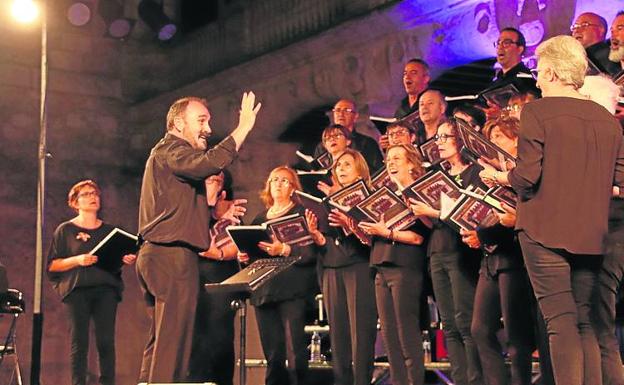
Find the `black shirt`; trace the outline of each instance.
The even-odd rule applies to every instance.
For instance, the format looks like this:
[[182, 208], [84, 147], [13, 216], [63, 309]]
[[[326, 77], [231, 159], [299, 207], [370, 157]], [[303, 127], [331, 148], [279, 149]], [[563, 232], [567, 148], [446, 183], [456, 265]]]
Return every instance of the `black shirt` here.
[[535, 79], [532, 77], [530, 69], [525, 66], [523, 62], [519, 62], [516, 66], [513, 67], [504, 74], [502, 70], [498, 70], [491, 85], [487, 89], [487, 90], [499, 88], [509, 84], [514, 84], [520, 93], [531, 92], [539, 96], [541, 95], [541, 91], [537, 88]]
[[[451, 253], [458, 252], [471, 254], [475, 251], [469, 248], [461, 240], [460, 234], [444, 222], [439, 220], [434, 220], [434, 226], [429, 243], [428, 248], [429, 255], [436, 253]], [[471, 164], [459, 174], [453, 177], [464, 189], [470, 186], [479, 187], [487, 191], [487, 188], [482, 182], [479, 176], [479, 172], [483, 169], [479, 165]]]
[[[296, 263], [288, 269], [271, 278], [271, 280], [260, 287], [253, 293], [250, 299], [251, 304], [255, 306], [298, 298], [313, 297], [318, 291], [315, 264], [317, 256], [317, 246], [314, 244], [306, 246], [292, 246], [291, 249], [290, 257], [294, 257], [301, 256], [301, 260]], [[261, 224], [267, 221], [267, 210], [256, 216], [252, 223], [253, 225]], [[304, 214], [305, 208], [299, 204], [295, 206], [281, 216], [285, 216], [297, 213]]]
[[[371, 173], [383, 166], [383, 156], [377, 142], [370, 137], [360, 134], [352, 130], [350, 140], [351, 142], [350, 147], [355, 150], [359, 151], [365, 159]], [[322, 143], [319, 143], [316, 148], [314, 154], [315, 159], [326, 151]]]
[[411, 107], [409, 103], [409, 98], [407, 95], [401, 102], [399, 106], [395, 112], [394, 115], [395, 118], [400, 119], [405, 117], [410, 114], [418, 111], [418, 99]]
[[321, 254], [321, 260], [322, 267], [331, 267], [331, 268], [348, 266], [358, 263], [368, 263], [369, 259], [370, 249], [368, 246], [362, 244], [358, 238], [353, 234], [345, 236], [341, 228], [336, 231], [332, 231], [324, 234], [326, 239], [326, 244], [322, 247]]
[[[62, 223], [56, 228], [48, 255], [48, 268], [53, 259], [62, 259], [88, 253], [115, 227], [105, 223], [95, 229], [87, 229], [78, 226], [70, 221]], [[107, 285], [118, 289], [120, 300], [123, 287], [121, 279], [121, 271], [113, 274], [94, 265], [89, 266], [79, 266], [63, 272], [48, 272], [48, 276], [55, 290], [63, 299], [77, 287], [90, 287], [102, 285]]]
[[139, 213], [139, 234], [144, 240], [160, 244], [176, 244], [200, 251], [208, 249], [210, 242], [209, 232], [210, 210], [207, 204], [204, 180], [209, 176], [216, 174], [232, 162], [236, 154], [236, 145], [233, 138], [228, 137], [214, 147], [207, 151], [195, 149], [186, 140], [167, 133], [152, 150], [146, 164], [141, 193]]
[[[425, 248], [422, 246], [427, 243], [424, 240], [423, 245], [414, 245], [393, 241], [387, 238], [374, 236], [373, 239], [373, 245], [370, 258], [372, 266], [398, 266], [414, 268], [422, 268], [426, 255]], [[412, 231], [426, 238], [430, 230], [420, 221], [418, 221], [406, 230]]]

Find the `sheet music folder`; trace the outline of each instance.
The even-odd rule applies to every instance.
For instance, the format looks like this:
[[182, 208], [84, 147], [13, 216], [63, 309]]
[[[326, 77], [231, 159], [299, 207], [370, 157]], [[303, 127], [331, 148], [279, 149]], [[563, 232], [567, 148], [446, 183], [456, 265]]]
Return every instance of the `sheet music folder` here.
[[102, 269], [112, 272], [120, 271], [119, 270], [123, 264], [122, 259], [124, 255], [135, 253], [138, 249], [138, 237], [119, 228], [115, 227], [109, 234], [92, 249], [89, 253], [98, 257], [98, 260], [95, 265]]
[[205, 290], [212, 292], [234, 292], [250, 294], [281, 272], [286, 270], [302, 257], [278, 257], [276, 258], [270, 258], [260, 259], [254, 262], [242, 270], [220, 283], [209, 283], [204, 285]]

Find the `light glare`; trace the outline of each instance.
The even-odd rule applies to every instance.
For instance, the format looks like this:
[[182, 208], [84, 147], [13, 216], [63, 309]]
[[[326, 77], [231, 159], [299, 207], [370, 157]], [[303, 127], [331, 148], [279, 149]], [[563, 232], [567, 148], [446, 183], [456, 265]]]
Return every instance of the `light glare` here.
[[33, 21], [37, 18], [39, 12], [37, 7], [33, 0], [14, 0], [12, 7], [12, 14], [15, 19], [20, 22], [25, 23], [29, 23]]

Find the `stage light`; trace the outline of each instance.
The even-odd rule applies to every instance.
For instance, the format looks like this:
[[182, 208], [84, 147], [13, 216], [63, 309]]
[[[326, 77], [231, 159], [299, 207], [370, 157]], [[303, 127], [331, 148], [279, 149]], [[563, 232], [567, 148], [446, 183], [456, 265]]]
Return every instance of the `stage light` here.
[[151, 0], [141, 0], [138, 6], [138, 13], [142, 20], [153, 30], [158, 34], [159, 40], [164, 41], [171, 40], [175, 35], [177, 31], [177, 27], [165, 14], [162, 8], [162, 4], [159, 4]]
[[12, 7], [12, 14], [15, 19], [20, 22], [25, 23], [29, 23], [35, 20], [39, 14], [39, 10], [37, 6], [33, 0], [14, 0]]
[[122, 5], [116, 0], [100, 0], [98, 4], [98, 12], [106, 24], [107, 30], [106, 34], [110, 37], [118, 39], [125, 39], [131, 32], [135, 22], [134, 20], [124, 17], [124, 10]]
[[90, 8], [85, 3], [81, 2], [76, 2], [68, 7], [67, 12], [67, 17], [69, 22], [73, 25], [79, 27], [86, 25], [90, 21], [92, 17], [92, 13]]

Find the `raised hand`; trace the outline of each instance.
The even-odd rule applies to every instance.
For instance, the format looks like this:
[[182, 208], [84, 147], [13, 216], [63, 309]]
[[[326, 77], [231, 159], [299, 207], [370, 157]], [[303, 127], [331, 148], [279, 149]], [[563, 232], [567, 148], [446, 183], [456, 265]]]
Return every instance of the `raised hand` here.
[[247, 132], [251, 130], [255, 124], [256, 117], [261, 107], [261, 102], [256, 105], [255, 100], [255, 94], [251, 91], [243, 93], [239, 118], [239, 123], [237, 128]]

